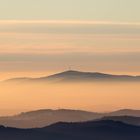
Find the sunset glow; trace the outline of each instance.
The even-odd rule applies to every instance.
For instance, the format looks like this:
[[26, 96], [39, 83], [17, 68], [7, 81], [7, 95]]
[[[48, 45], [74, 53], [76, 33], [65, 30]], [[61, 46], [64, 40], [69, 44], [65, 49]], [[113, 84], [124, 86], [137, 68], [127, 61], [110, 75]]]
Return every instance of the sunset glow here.
[[21, 77], [24, 78], [34, 78], [45, 77], [68, 70], [73, 70], [85, 72], [102, 73], [121, 75], [129, 75], [136, 76], [140, 75], [140, 17], [138, 13], [140, 13], [140, 1], [138, 0], [117, 0], [51, 0], [43, 0], [39, 1], [27, 0], [22, 1], [14, 0], [10, 1], [6, 0], [0, 4], [1, 13], [0, 11], [0, 90], [0, 115], [5, 114], [12, 114], [26, 110], [33, 110], [43, 108], [50, 108], [54, 109], [61, 108], [67, 108], [101, 112], [125, 108], [140, 109], [140, 98], [139, 91], [140, 93], [139, 83], [135, 82], [97, 83], [75, 83], [66, 84], [62, 83], [41, 85], [41, 84], [8, 84], [6, 85], [2, 83], [8, 79]]

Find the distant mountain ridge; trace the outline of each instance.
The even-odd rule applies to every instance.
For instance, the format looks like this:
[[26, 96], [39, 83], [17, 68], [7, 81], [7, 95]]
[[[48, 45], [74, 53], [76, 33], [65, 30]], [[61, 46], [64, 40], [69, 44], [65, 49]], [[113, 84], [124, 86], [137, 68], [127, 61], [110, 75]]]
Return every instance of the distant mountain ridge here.
[[[119, 120], [123, 122], [128, 122], [126, 121], [122, 121], [125, 119], [121, 118], [122, 117], [127, 116], [132, 117], [136, 117], [137, 122], [139, 122], [140, 116], [140, 110], [132, 110], [128, 109], [120, 110], [108, 113], [102, 113], [92, 112], [77, 110], [59, 109], [60, 110], [43, 109], [42, 110], [38, 110], [34, 111], [26, 112], [13, 116], [4, 117], [0, 117], [0, 124], [6, 126], [10, 127], [25, 128], [29, 128], [42, 127], [59, 122], [81, 122], [93, 120], [101, 120], [105, 118], [108, 119], [108, 118], [111, 119], [111, 117], [118, 116], [118, 117], [120, 116], [120, 118], [116, 118]], [[129, 121], [133, 122], [129, 124], [136, 124], [136, 123], [130, 120], [131, 118], [127, 121]], [[114, 118], [111, 120], [115, 120]]]
[[81, 81], [85, 82], [100, 81], [131, 81], [140, 82], [140, 76], [123, 75], [115, 75], [102, 73], [96, 72], [83, 72], [79, 71], [69, 70], [70, 71], [66, 71], [52, 75], [43, 77], [35, 78], [31, 78], [25, 77], [9, 79], [4, 82], [77, 82]]
[[69, 123], [61, 122], [45, 127], [41, 128], [29, 129], [20, 129], [5, 127], [1, 126], [0, 129], [0, 139], [5, 140], [51, 140], [94, 140], [92, 139], [99, 140], [139, 140], [140, 138], [140, 127], [132, 125], [129, 125], [121, 122], [109, 120], [103, 120], [101, 121], [94, 121], [78, 123]]
[[108, 113], [106, 116], [111, 116], [109, 115], [114, 116], [131, 116], [140, 117], [140, 110], [126, 109], [120, 109], [122, 110], [118, 110], [113, 112]]
[[140, 126], [140, 117], [128, 116], [108, 116], [104, 117], [100, 120], [110, 120], [117, 121], [129, 124], [134, 125]]
[[20, 114], [14, 116], [4, 117], [0, 117], [0, 124], [5, 126], [21, 128], [29, 128], [42, 127], [55, 123], [62, 121], [65, 122], [78, 122], [91, 120], [99, 118], [102, 116], [100, 113], [91, 112], [78, 110], [59, 109], [58, 110], [44, 109], [43, 109], [41, 110], [32, 111], [28, 112], [24, 112]]

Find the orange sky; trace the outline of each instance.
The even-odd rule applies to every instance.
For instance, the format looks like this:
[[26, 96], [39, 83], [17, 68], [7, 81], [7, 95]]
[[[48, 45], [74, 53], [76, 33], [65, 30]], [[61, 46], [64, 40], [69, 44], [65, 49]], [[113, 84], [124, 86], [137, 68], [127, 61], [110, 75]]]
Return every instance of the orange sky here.
[[85, 84], [87, 83], [79, 84], [54, 84], [52, 85], [48, 84], [42, 85], [38, 84], [32, 85], [0, 85], [0, 92], [1, 90], [0, 99], [0, 113], [1, 115], [5, 114], [14, 114], [22, 111], [26, 111], [39, 109], [46, 108], [57, 109], [62, 108], [77, 109], [100, 112], [109, 111], [125, 108], [135, 109], [139, 109], [140, 108], [140, 104], [139, 99], [140, 99], [139, 88], [139, 84], [137, 83], [120, 83], [116, 82], [118, 83], [99, 83]]
[[[1, 8], [0, 17], [0, 81], [3, 80], [16, 77], [40, 77], [67, 70], [71, 67], [71, 69], [82, 71], [97, 72], [101, 72], [115, 74], [121, 74], [140, 75], [140, 17], [138, 13], [140, 13], [140, 0], [113, 0], [42, 0], [38, 1], [32, 0], [26, 0], [22, 1], [16, 0], [5, 0], [1, 1], [0, 10]], [[103, 111], [114, 110], [124, 108], [140, 109], [140, 89], [138, 83], [119, 83], [111, 84], [113, 83], [100, 84], [95, 83], [90, 85], [47, 85], [6, 85], [0, 84], [0, 115], [14, 114], [15, 113], [27, 110], [33, 110], [43, 108], [68, 108], [95, 111]]]
[[[66, 22], [52, 23], [52, 21], [48, 22], [25, 22], [21, 21], [14, 24], [10, 22], [6, 24], [0, 22], [1, 26], [0, 27], [0, 80], [2, 80], [17, 77], [37, 77], [44, 76], [67, 70], [71, 67], [71, 69], [82, 71], [99, 72], [118, 74], [123, 74], [140, 75], [140, 34], [140, 25], [136, 24], [116, 23], [112, 24], [104, 22], [90, 22], [90, 24], [86, 22]], [[4, 86], [0, 84], [0, 114], [2, 115], [13, 114], [21, 111], [38, 109], [43, 108], [50, 108], [54, 109], [59, 108], [68, 108], [95, 111], [107, 111], [125, 108], [139, 109], [140, 107], [139, 98], [140, 100], [139, 91], [139, 84], [133, 83], [130, 84], [126, 83], [119, 83], [113, 84], [109, 83], [103, 84], [94, 84], [92, 85], [44, 85], [26, 85], [21, 86], [11, 85]]]
[[139, 70], [140, 68], [139, 62], [140, 60], [140, 22], [120, 22], [104, 21], [82, 20], [81, 21], [75, 20], [48, 20], [14, 20], [2, 21], [1, 19], [0, 24], [0, 51], [0, 69], [1, 79], [9, 78], [15, 76], [37, 76], [48, 75], [48, 74], [66, 70], [70, 66], [74, 69], [85, 71], [96, 71], [109, 73], [122, 74], [129, 74], [136, 75], [140, 74]]

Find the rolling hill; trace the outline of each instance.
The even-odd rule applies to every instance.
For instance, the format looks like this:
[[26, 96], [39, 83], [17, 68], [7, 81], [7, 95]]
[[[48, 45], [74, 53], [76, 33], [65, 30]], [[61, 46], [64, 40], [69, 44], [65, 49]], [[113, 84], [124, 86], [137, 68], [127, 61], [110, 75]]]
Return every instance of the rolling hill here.
[[[34, 111], [26, 112], [13, 116], [4, 117], [0, 117], [0, 124], [6, 126], [10, 127], [23, 128], [31, 128], [48, 126], [49, 125], [58, 122], [82, 122], [87, 121], [100, 119], [104, 117], [106, 118], [106, 119], [117, 120], [113, 118], [111, 119], [111, 116], [119, 116], [123, 116], [121, 118], [125, 116], [136, 117], [136, 122], [130, 120], [131, 122], [135, 122], [130, 124], [136, 124], [136, 123], [139, 119], [140, 115], [140, 110], [132, 110], [128, 109], [120, 110], [108, 113], [101, 113], [91, 112], [76, 110], [61, 109], [57, 110], [45, 109], [43, 110], [38, 110]], [[118, 121], [127, 122], [128, 122], [128, 120], [120, 119], [118, 118]], [[133, 118], [134, 119], [135, 121], [135, 118]], [[110, 118], [108, 118], [109, 116]]]
[[51, 140], [94, 140], [92, 139], [99, 140], [139, 140], [140, 138], [140, 127], [132, 125], [125, 124], [125, 123], [108, 120], [104, 121], [98, 121], [78, 123], [66, 123], [60, 122], [47, 127], [31, 129], [20, 129], [5, 127], [1, 126], [0, 129], [0, 139], [5, 140]]
[[5, 126], [21, 128], [29, 128], [42, 127], [58, 122], [62, 121], [65, 122], [78, 122], [91, 120], [96, 119], [101, 117], [103, 116], [99, 113], [90, 112], [77, 110], [73, 110], [61, 109], [57, 110], [45, 109], [43, 110], [39, 110], [22, 113], [14, 116], [4, 117], [0, 117], [0, 124]]
[[105, 117], [104, 117], [100, 120], [110, 120], [123, 122], [129, 124], [133, 125], [137, 125], [140, 126], [140, 117], [128, 116], [108, 116], [110, 117], [107, 116]]
[[121, 75], [115, 75], [102, 73], [96, 72], [83, 72], [71, 70], [67, 71], [66, 71], [52, 75], [44, 77], [35, 78], [31, 78], [25, 77], [9, 79], [4, 82], [17, 82], [21, 83], [30, 82], [57, 82], [55, 83], [60, 82], [87, 82], [100, 81], [104, 82], [102, 81], [123, 81], [121, 82], [125, 81], [132, 82], [130, 81], [140, 82], [140, 76]]

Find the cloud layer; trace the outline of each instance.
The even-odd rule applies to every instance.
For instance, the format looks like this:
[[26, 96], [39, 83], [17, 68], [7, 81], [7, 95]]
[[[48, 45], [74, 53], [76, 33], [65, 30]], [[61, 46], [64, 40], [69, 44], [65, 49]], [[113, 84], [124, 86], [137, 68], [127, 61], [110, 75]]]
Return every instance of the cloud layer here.
[[[73, 65], [80, 69], [94, 70], [105, 71], [138, 71], [139, 67], [140, 55], [140, 23], [113, 22], [103, 21], [32, 21], [28, 21], [0, 21], [0, 51], [1, 49], [0, 57], [1, 71], [14, 70], [44, 70], [48, 69], [52, 70], [56, 70], [60, 68], [63, 69], [69, 65]], [[27, 66], [26, 68], [21, 66], [23, 64]], [[36, 68], [39, 66], [41, 68]]]

